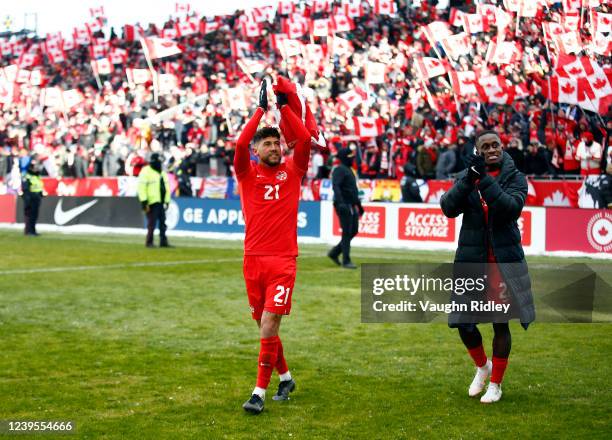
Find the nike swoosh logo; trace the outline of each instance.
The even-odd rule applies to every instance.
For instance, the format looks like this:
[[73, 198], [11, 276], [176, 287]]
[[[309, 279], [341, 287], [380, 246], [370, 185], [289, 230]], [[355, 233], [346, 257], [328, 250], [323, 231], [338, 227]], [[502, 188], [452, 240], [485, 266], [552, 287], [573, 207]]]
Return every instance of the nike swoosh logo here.
[[56, 206], [54, 213], [54, 220], [56, 225], [60, 226], [64, 225], [72, 220], [87, 210], [95, 204], [96, 204], [98, 200], [93, 200], [83, 205], [64, 211], [63, 212], [62, 205], [63, 200], [61, 198], [59, 202]]

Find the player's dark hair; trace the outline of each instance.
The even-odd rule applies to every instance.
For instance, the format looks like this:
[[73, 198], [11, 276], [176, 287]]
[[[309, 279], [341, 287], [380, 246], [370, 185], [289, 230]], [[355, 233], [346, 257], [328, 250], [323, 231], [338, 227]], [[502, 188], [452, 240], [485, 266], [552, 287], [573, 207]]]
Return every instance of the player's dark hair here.
[[485, 135], [491, 134], [496, 135], [499, 139], [500, 137], [500, 136], [498, 132], [494, 130], [490, 129], [486, 129], [488, 130], [483, 130], [479, 132], [476, 133], [474, 140], [474, 144], [476, 144], [479, 138]]
[[263, 139], [269, 137], [275, 137], [279, 139], [280, 139], [280, 134], [277, 128], [269, 126], [267, 126], [257, 130], [253, 138], [253, 144], [256, 144]]

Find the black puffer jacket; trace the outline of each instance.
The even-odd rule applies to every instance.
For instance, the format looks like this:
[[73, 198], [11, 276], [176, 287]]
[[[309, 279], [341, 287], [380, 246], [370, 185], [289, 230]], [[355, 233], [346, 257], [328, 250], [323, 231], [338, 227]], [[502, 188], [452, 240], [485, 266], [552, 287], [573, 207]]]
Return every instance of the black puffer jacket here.
[[[524, 175], [517, 170], [511, 157], [504, 152], [500, 174], [495, 178], [487, 174], [480, 182], [478, 188], [489, 209], [487, 226], [482, 205], [476, 187], [467, 179], [467, 170], [460, 173], [454, 185], [440, 200], [441, 207], [445, 215], [452, 218], [464, 214], [454, 263], [483, 263], [483, 272], [487, 257], [487, 246], [490, 242], [504, 280], [512, 295], [513, 303], [517, 308], [516, 313], [524, 327], [535, 319], [535, 311], [528, 270], [521, 244], [521, 238], [517, 223], [524, 205], [528, 189], [527, 181]], [[457, 317], [450, 315], [449, 324], [462, 321]]]

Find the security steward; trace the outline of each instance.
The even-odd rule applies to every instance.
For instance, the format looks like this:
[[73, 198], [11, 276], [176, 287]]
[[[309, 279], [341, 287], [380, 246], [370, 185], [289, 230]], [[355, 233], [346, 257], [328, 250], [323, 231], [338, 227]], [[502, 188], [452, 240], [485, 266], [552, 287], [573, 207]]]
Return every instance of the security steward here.
[[166, 235], [166, 219], [165, 212], [169, 205], [170, 199], [169, 180], [166, 172], [162, 170], [162, 163], [159, 153], [152, 153], [149, 164], [142, 169], [139, 175], [138, 186], [138, 192], [139, 200], [147, 218], [147, 226], [146, 247], [154, 247], [153, 238], [156, 225], [158, 223], [160, 238], [160, 247], [170, 247]]
[[[337, 156], [341, 163], [332, 170], [332, 183], [334, 194], [334, 208], [339, 219], [342, 230], [341, 241], [328, 252], [328, 257], [338, 265], [348, 269], [357, 269], [356, 265], [352, 263], [350, 256], [350, 244], [352, 239], [357, 235], [359, 226], [359, 218], [363, 215], [364, 211], [358, 196], [358, 189], [355, 175], [352, 166], [355, 153], [350, 148], [339, 149]], [[342, 255], [342, 264], [339, 259], [341, 253]]]
[[24, 206], [25, 236], [36, 236], [40, 235], [36, 231], [36, 223], [38, 218], [40, 205], [43, 197], [43, 183], [40, 174], [40, 169], [36, 160], [32, 159], [29, 164], [25, 175], [22, 181], [22, 189]]

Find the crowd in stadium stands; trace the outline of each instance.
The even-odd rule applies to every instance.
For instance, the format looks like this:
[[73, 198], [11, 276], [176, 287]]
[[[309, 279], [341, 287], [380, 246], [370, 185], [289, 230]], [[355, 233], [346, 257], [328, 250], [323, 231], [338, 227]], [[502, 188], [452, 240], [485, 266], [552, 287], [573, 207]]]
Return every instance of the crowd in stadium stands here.
[[[543, 92], [559, 50], [543, 33], [542, 23], [564, 17], [562, 1], [539, 8], [535, 18], [521, 17], [516, 34], [515, 16], [505, 31], [507, 39], [516, 39], [522, 55], [508, 64], [485, 63], [485, 56], [490, 41], [499, 41], [498, 26], [469, 35], [470, 53], [450, 60], [441, 45], [434, 47], [422, 32], [423, 26], [435, 21], [449, 21], [452, 34], [463, 30], [456, 21], [458, 13], [476, 13], [476, 1], [449, 2], [451, 7], [436, 10], [437, 0], [416, 2], [397, 0], [393, 17], [375, 10], [370, 1], [357, 2], [361, 16], [352, 18], [354, 29], [336, 34], [350, 42], [352, 49], [336, 52], [329, 37], [312, 36], [312, 27], [296, 40], [325, 46], [327, 52], [319, 63], [299, 56], [283, 58], [274, 43], [288, 17], [279, 13], [247, 30], [253, 11], [238, 11], [231, 16], [204, 17], [193, 12], [169, 19], [161, 29], [152, 24], [145, 28], [127, 26], [123, 30], [90, 28], [88, 44], [64, 45], [65, 60], [53, 63], [45, 48], [45, 37], [23, 37], [24, 50], [37, 56], [27, 70], [42, 74], [40, 87], [24, 81], [12, 102], [5, 102], [0, 115], [0, 179], [15, 169], [25, 170], [30, 157], [36, 154], [45, 166], [45, 175], [70, 177], [136, 175], [153, 151], [163, 151], [167, 168], [197, 176], [231, 176], [235, 137], [253, 108], [261, 77], [283, 74], [301, 85], [328, 144], [313, 149], [309, 177], [328, 177], [336, 150], [343, 145], [357, 149], [359, 176], [370, 178], [401, 178], [406, 172], [422, 178], [448, 179], [463, 168], [473, 148], [472, 139], [475, 131], [489, 127], [497, 130], [519, 169], [532, 176], [552, 176], [604, 173], [610, 160], [612, 124], [609, 108], [596, 113], [571, 104], [559, 104], [547, 99]], [[465, 97], [453, 90], [449, 74], [425, 79], [417, 72], [416, 59], [441, 56], [456, 71], [472, 70], [493, 75], [504, 75], [518, 92], [508, 105]], [[126, 68], [148, 69], [141, 42], [131, 34], [140, 30], [147, 36], [170, 36], [183, 47], [183, 53], [151, 62], [156, 71], [176, 76], [179, 87], [161, 90], [156, 103], [152, 80], [139, 84], [126, 78]], [[40, 90], [54, 87], [80, 91], [83, 101], [61, 111], [41, 105]], [[91, 60], [100, 45], [104, 55], [124, 56], [123, 62], [113, 65], [111, 73], [94, 75]], [[338, 0], [319, 13], [313, 5], [305, 13], [303, 1], [294, 10], [312, 22], [346, 11]], [[368, 117], [383, 121], [383, 127], [376, 137], [357, 137], [354, 116]], [[387, 63], [384, 83], [366, 84], [365, 71], [368, 61]], [[364, 102], [352, 108], [341, 99], [350, 91], [368, 91]], [[240, 52], [231, 42], [250, 42], [253, 52], [247, 68]], [[199, 27], [191, 36], [175, 36], [177, 24], [190, 21]], [[585, 53], [609, 70], [610, 57], [586, 49]], [[23, 57], [3, 55], [2, 67], [23, 62]], [[587, 13], [581, 32], [584, 44], [591, 39]], [[604, 4], [592, 10], [609, 14], [610, 7]], [[170, 116], [155, 117], [168, 108]], [[264, 69], [250, 68], [253, 63]]]

